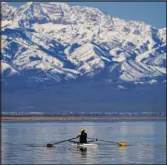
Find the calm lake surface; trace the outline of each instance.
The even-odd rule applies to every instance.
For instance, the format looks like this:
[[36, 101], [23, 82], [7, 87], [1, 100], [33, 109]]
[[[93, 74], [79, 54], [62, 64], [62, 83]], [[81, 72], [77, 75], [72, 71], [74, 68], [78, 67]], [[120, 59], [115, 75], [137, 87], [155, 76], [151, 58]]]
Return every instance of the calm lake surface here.
[[[113, 164], [141, 163], [160, 164], [166, 164], [166, 121], [162, 120], [162, 121], [90, 121], [3, 121], [1, 129], [2, 143], [2, 154], [1, 152], [2, 160], [2, 164], [72, 164]], [[53, 148], [47, 148], [45, 147], [47, 143], [55, 142], [75, 137], [77, 135], [81, 128], [85, 128], [88, 134], [88, 137], [96, 138], [118, 142], [124, 141], [131, 146], [123, 147], [119, 147], [110, 143], [98, 142], [98, 148], [88, 148], [86, 152], [82, 152], [75, 147], [69, 142], [67, 142], [55, 145]]]

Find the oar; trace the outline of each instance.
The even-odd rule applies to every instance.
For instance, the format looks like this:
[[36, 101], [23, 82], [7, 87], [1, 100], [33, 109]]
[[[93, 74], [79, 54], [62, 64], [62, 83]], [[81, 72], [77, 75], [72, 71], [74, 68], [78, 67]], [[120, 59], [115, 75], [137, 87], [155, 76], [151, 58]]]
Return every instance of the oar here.
[[51, 144], [47, 144], [46, 147], [53, 147], [53, 145], [61, 143], [75, 139], [77, 139], [75, 138], [77, 137], [73, 138], [61, 141]]
[[126, 142], [119, 142], [121, 143], [111, 141], [103, 140], [99, 139], [87, 138], [90, 139], [98, 141], [106, 142], [114, 144], [118, 144], [120, 146], [127, 146]]

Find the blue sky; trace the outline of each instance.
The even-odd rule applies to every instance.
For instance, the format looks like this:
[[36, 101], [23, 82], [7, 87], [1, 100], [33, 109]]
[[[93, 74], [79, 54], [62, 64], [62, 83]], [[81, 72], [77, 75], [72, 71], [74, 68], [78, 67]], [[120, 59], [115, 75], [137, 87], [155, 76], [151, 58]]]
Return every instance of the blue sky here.
[[[115, 17], [118, 17], [123, 19], [134, 20], [138, 20], [143, 21], [148, 24], [155, 26], [157, 28], [161, 28], [166, 27], [166, 2], [66, 2], [70, 5], [78, 5], [92, 7], [98, 8], [107, 14], [109, 14]], [[9, 4], [14, 6], [17, 7], [21, 6], [22, 5], [26, 3], [24, 2], [9, 2]]]

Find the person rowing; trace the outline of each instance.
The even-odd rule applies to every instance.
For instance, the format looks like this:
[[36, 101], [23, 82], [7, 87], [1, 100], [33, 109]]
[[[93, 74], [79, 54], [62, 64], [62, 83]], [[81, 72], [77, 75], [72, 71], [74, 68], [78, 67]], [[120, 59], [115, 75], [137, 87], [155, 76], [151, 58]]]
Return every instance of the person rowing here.
[[79, 143], [84, 144], [82, 143], [87, 143], [87, 133], [84, 131], [86, 130], [82, 128], [80, 133], [75, 137], [78, 138], [79, 138]]

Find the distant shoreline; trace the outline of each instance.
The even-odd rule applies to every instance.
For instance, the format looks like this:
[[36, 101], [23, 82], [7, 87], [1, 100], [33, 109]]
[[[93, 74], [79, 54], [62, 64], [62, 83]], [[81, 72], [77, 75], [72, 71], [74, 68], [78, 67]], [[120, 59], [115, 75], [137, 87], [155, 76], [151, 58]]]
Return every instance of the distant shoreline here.
[[166, 120], [166, 116], [162, 116], [148, 117], [146, 116], [142, 117], [138, 116], [120, 117], [122, 116], [116, 117], [100, 117], [96, 116], [98, 117], [82, 116], [2, 116], [1, 119], [1, 121], [31, 121], [37, 120], [41, 121], [42, 119], [42, 121], [47, 120], [53, 120], [57, 121], [56, 120], [60, 121], [63, 120], [61, 121], [67, 120], [71, 121], [72, 120], [80, 120], [78, 121], [83, 120], [109, 120], [113, 121], [120, 120]]

